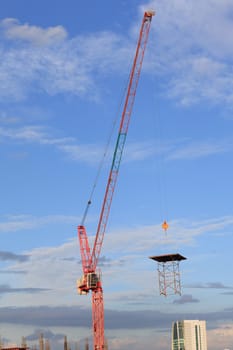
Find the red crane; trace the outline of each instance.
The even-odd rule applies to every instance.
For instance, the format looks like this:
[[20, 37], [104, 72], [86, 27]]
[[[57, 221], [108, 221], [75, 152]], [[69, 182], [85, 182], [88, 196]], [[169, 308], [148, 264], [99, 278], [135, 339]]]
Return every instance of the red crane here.
[[[154, 15], [154, 11], [148, 11], [144, 13], [134, 60], [131, 72], [124, 106], [121, 118], [120, 126], [114, 153], [105, 193], [94, 243], [93, 248], [91, 252], [85, 227], [84, 227], [83, 223], [78, 226], [78, 236], [79, 240], [83, 272], [83, 275], [81, 279], [77, 281], [78, 294], [84, 295], [91, 290], [92, 292], [92, 303], [93, 337], [93, 350], [104, 350], [105, 346], [104, 331], [104, 313], [103, 290], [100, 275], [96, 270], [101, 250], [109, 214], [115, 187], [124, 146], [127, 134], [131, 114], [134, 102], [145, 50], [148, 38], [152, 16]], [[90, 200], [87, 204], [90, 205]]]

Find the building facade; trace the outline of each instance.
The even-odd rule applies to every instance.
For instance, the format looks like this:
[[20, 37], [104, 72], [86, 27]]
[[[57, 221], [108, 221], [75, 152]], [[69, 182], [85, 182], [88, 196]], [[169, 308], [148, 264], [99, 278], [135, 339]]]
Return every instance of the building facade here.
[[207, 350], [206, 324], [206, 321], [192, 320], [185, 320], [181, 321], [177, 321], [172, 324], [172, 350]]

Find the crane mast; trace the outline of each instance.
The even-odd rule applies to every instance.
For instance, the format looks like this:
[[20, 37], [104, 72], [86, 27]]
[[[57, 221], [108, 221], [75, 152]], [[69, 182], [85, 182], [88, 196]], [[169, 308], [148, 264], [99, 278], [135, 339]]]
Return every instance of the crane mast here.
[[83, 275], [77, 284], [79, 294], [87, 294], [91, 289], [92, 293], [92, 304], [93, 342], [93, 346], [94, 350], [103, 350], [105, 346], [104, 333], [104, 309], [102, 283], [101, 282], [100, 276], [96, 271], [98, 260], [100, 255], [109, 215], [113, 196], [117, 180], [120, 164], [128, 130], [129, 124], [134, 102], [145, 50], [148, 38], [152, 16], [154, 15], [154, 11], [148, 11], [144, 13], [142, 22], [136, 51], [132, 67], [122, 115], [116, 144], [113, 156], [112, 164], [110, 170], [103, 202], [93, 248], [91, 252], [85, 226], [81, 225], [78, 226], [78, 233], [83, 271]]

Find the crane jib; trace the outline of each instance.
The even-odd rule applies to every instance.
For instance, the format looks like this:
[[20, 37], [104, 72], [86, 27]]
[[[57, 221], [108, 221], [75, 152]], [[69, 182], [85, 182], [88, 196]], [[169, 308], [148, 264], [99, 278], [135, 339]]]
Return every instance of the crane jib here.
[[134, 103], [136, 92], [141, 70], [143, 59], [147, 41], [152, 17], [154, 14], [153, 10], [144, 14], [138, 43], [132, 67], [127, 91], [120, 124], [119, 132], [115, 148], [112, 165], [107, 184], [104, 198], [100, 215], [95, 239], [92, 251], [92, 268], [95, 269], [97, 265], [106, 228], [114, 191], [123, 150], [130, 120]]

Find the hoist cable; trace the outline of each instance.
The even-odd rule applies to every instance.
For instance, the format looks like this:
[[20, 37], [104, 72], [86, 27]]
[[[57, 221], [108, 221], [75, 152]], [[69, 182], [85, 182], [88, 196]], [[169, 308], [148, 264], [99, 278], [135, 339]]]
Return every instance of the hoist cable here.
[[110, 144], [112, 139], [115, 128], [120, 115], [121, 106], [123, 105], [123, 100], [126, 93], [127, 88], [130, 76], [129, 74], [126, 84], [125, 82], [125, 87], [123, 91], [123, 93], [120, 99], [117, 110], [107, 141], [102, 158], [101, 158], [97, 171], [92, 188], [90, 194], [85, 210], [83, 216], [81, 223], [81, 226], [83, 226], [87, 216], [90, 206], [91, 205], [93, 196], [98, 183], [99, 178], [104, 164], [106, 157], [108, 153]]
[[157, 124], [156, 128], [158, 131], [158, 154], [157, 158], [158, 162], [158, 181], [159, 197], [160, 213], [162, 225], [162, 228], [166, 231], [168, 227], [167, 221], [168, 219], [167, 214], [168, 216], [167, 196], [166, 175], [164, 162], [165, 164], [164, 153], [164, 148], [163, 144], [164, 136], [161, 119], [160, 105], [156, 105], [158, 106], [156, 115], [157, 117]]

